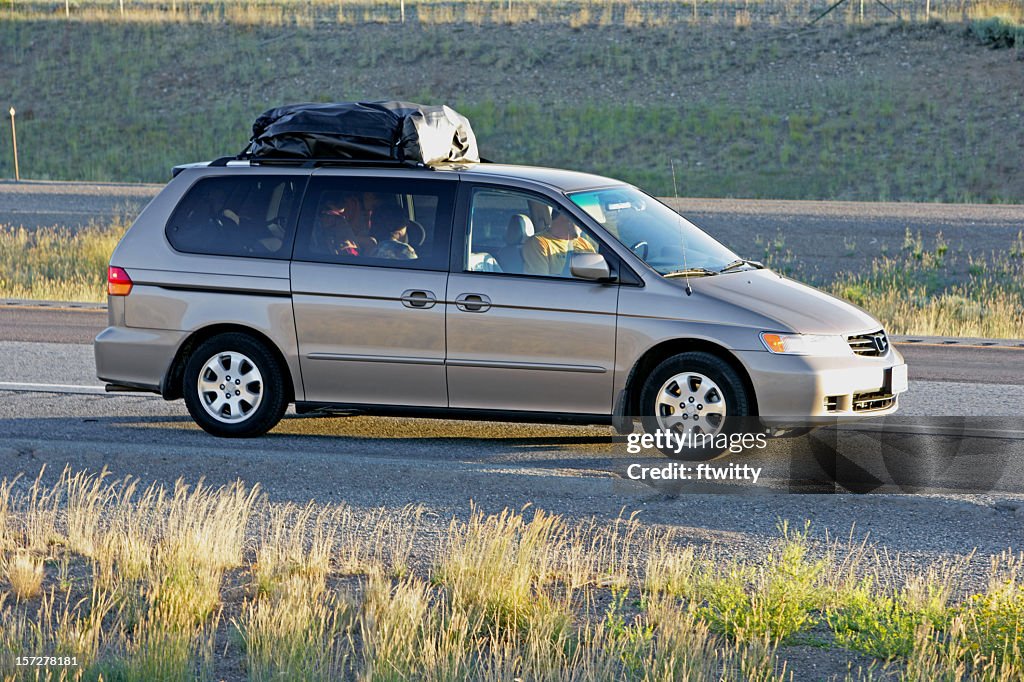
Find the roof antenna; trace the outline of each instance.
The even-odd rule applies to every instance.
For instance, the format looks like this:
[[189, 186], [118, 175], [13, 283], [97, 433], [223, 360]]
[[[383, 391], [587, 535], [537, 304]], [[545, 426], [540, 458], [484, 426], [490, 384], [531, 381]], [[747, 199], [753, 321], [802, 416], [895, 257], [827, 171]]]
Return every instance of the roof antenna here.
[[[678, 206], [678, 199], [679, 199], [676, 175], [674, 163], [674, 159], [670, 159], [670, 165], [673, 187], [673, 195]], [[686, 259], [686, 249], [682, 231], [680, 229], [680, 239], [684, 273], [688, 273], [688, 269]], [[685, 290], [686, 295], [691, 297], [692, 293], [688, 274], [684, 274]], [[673, 208], [674, 211], [678, 214], [678, 209]]]

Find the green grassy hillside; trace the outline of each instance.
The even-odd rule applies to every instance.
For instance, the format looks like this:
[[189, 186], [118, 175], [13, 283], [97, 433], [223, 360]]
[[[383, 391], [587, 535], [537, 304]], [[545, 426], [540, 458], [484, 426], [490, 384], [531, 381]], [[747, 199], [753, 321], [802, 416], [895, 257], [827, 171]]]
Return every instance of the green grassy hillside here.
[[[113, 2], [102, 14], [71, 3], [69, 20], [60, 4], [38, 11], [0, 11], [0, 106], [16, 105], [22, 177], [163, 182], [174, 164], [236, 153], [245, 145], [251, 120], [265, 108], [293, 101], [397, 98], [451, 104], [472, 118], [485, 156], [496, 160], [570, 167], [618, 176], [663, 195], [673, 194], [672, 165], [679, 194], [694, 196], [1024, 202], [1024, 99], [1021, 48], [990, 49], [962, 23], [853, 23], [831, 18], [809, 29], [801, 23], [666, 20], [652, 26], [593, 11], [585, 20], [543, 21], [429, 23], [421, 16], [449, 5], [428, 3], [419, 7], [419, 21], [355, 24], [353, 12], [334, 21], [281, 14], [280, 9], [237, 4], [235, 14], [178, 15], [136, 8], [122, 21]], [[0, 130], [0, 177], [14, 176], [7, 116]], [[381, 6], [394, 14], [396, 2]]]

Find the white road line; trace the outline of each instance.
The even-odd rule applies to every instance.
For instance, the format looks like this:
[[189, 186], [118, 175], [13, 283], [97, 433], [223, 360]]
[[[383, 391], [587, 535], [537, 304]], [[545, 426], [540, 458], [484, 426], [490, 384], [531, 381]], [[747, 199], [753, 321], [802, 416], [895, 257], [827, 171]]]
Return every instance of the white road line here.
[[45, 384], [37, 383], [5, 382], [0, 382], [0, 391], [41, 392], [57, 393], [80, 394], [106, 394], [104, 386], [90, 385]]
[[5, 213], [21, 215], [78, 215], [101, 216], [108, 216], [112, 217], [116, 216], [116, 212], [108, 210], [98, 209], [78, 209], [74, 210], [62, 209], [41, 210], [39, 209], [22, 209], [15, 208], [11, 209], [5, 209]]

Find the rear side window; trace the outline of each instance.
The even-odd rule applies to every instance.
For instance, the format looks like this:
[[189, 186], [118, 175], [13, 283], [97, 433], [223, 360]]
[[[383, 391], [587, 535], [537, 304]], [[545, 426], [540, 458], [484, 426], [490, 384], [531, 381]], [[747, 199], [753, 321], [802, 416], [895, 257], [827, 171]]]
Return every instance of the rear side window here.
[[185, 194], [166, 225], [166, 235], [173, 248], [182, 252], [198, 254], [279, 259], [290, 259], [294, 233], [294, 227], [305, 176], [253, 176], [213, 177], [200, 180]]
[[442, 180], [321, 176], [311, 179], [302, 208], [294, 258], [298, 260], [357, 265], [446, 271], [448, 267], [455, 182]]

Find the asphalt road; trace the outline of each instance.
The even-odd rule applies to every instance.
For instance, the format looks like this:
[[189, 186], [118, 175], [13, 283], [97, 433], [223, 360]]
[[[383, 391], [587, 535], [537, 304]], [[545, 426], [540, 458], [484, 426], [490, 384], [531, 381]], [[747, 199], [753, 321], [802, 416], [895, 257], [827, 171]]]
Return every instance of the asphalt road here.
[[121, 217], [133, 219], [160, 189], [161, 185], [119, 183], [86, 183], [31, 181], [0, 181], [0, 225], [21, 226], [31, 229], [56, 225], [76, 229], [92, 223], [107, 224]]
[[47, 342], [74, 344], [90, 344], [98, 333], [106, 326], [107, 315], [105, 309], [91, 308], [82, 309], [27, 307], [15, 305], [0, 306], [0, 341]]

